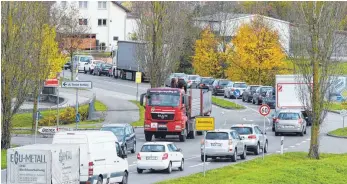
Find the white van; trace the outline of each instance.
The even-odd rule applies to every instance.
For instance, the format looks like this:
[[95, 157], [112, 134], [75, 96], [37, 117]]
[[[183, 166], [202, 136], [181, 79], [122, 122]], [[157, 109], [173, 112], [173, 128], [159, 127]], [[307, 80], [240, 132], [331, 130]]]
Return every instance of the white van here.
[[117, 182], [123, 184], [127, 183], [129, 174], [128, 163], [126, 159], [126, 154], [122, 150], [118, 142], [116, 136], [112, 132], [106, 131], [69, 131], [65, 132], [59, 132], [54, 135], [52, 144], [78, 144], [80, 147], [80, 180], [81, 184], [92, 184], [113, 183]]

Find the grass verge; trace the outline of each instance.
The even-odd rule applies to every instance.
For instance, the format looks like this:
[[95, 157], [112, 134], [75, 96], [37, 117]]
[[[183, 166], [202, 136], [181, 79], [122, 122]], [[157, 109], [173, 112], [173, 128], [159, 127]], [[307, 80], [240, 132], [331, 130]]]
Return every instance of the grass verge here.
[[223, 108], [230, 109], [245, 109], [245, 107], [237, 104], [233, 102], [219, 98], [212, 96], [212, 103], [215, 105], [219, 106]]
[[232, 165], [217, 169], [211, 170], [206, 172], [206, 177], [203, 177], [202, 173], [194, 174], [189, 176], [161, 182], [158, 184], [203, 184], [207, 183], [230, 184], [228, 183], [237, 184], [253, 183], [280, 184], [292, 184], [297, 183], [304, 184], [321, 183], [338, 184], [346, 183], [347, 175], [347, 154], [321, 154], [320, 160], [316, 160], [307, 158], [307, 153], [299, 152], [293, 152], [291, 153], [287, 153], [283, 155], [275, 154], [270, 156], [266, 156], [264, 160], [258, 158], [251, 161], [241, 163], [236, 165]]
[[144, 111], [145, 111], [143, 106], [140, 105], [140, 102], [139, 102], [135, 100], [130, 100], [130, 102], [134, 103], [139, 109], [139, 118], [140, 116], [139, 120], [131, 123], [132, 126], [143, 126], [144, 124]]
[[340, 136], [347, 137], [347, 127], [343, 128], [340, 128], [329, 132], [329, 134], [337, 136]]
[[[1, 151], [1, 169], [6, 169], [7, 167], [7, 150], [3, 149]], [[13, 145], [10, 147], [17, 147], [17, 145]]]
[[335, 111], [337, 111], [341, 110], [346, 109], [347, 105], [346, 102], [339, 103], [335, 102], [336, 103], [331, 103], [329, 104], [327, 109]]

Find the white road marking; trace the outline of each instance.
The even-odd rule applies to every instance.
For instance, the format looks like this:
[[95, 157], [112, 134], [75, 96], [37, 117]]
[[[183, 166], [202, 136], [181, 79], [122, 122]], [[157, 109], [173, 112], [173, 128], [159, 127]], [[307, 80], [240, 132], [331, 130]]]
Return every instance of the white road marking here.
[[[204, 163], [200, 163], [200, 164], [189, 166], [190, 167], [194, 167], [203, 166]], [[206, 166], [207, 165], [211, 162], [206, 162]]]
[[138, 164], [133, 164], [129, 165], [129, 167], [131, 167], [136, 165]]
[[302, 143], [306, 143], [306, 141], [302, 141]]
[[296, 146], [290, 146], [290, 148], [294, 148]]
[[309, 139], [306, 139], [306, 141], [310, 141], [310, 137]]
[[200, 155], [195, 155], [197, 156], [188, 157], [190, 158], [185, 158], [185, 160], [189, 160], [200, 157]]
[[296, 145], [298, 146], [302, 143], [298, 143]]

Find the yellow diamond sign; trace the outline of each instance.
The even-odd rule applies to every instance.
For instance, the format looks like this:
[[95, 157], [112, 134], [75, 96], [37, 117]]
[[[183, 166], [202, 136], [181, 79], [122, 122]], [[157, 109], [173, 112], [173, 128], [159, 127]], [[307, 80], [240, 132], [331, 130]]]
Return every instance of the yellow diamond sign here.
[[346, 87], [343, 91], [342, 89], [341, 95], [345, 100], [347, 97], [347, 91]]

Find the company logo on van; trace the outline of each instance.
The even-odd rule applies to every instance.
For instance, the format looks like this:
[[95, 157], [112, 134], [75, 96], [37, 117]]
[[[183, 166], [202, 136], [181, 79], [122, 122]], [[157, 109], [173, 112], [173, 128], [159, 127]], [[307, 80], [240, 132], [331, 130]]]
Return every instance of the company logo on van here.
[[72, 159], [72, 155], [71, 151], [67, 151], [63, 152], [64, 151], [60, 150], [59, 157], [59, 162], [61, 162], [61, 163], [67, 160], [71, 160]]
[[46, 160], [45, 155], [41, 154], [21, 154], [17, 152], [19, 151], [15, 151], [15, 153], [10, 155], [10, 162], [17, 164], [15, 165], [22, 163], [46, 163]]

